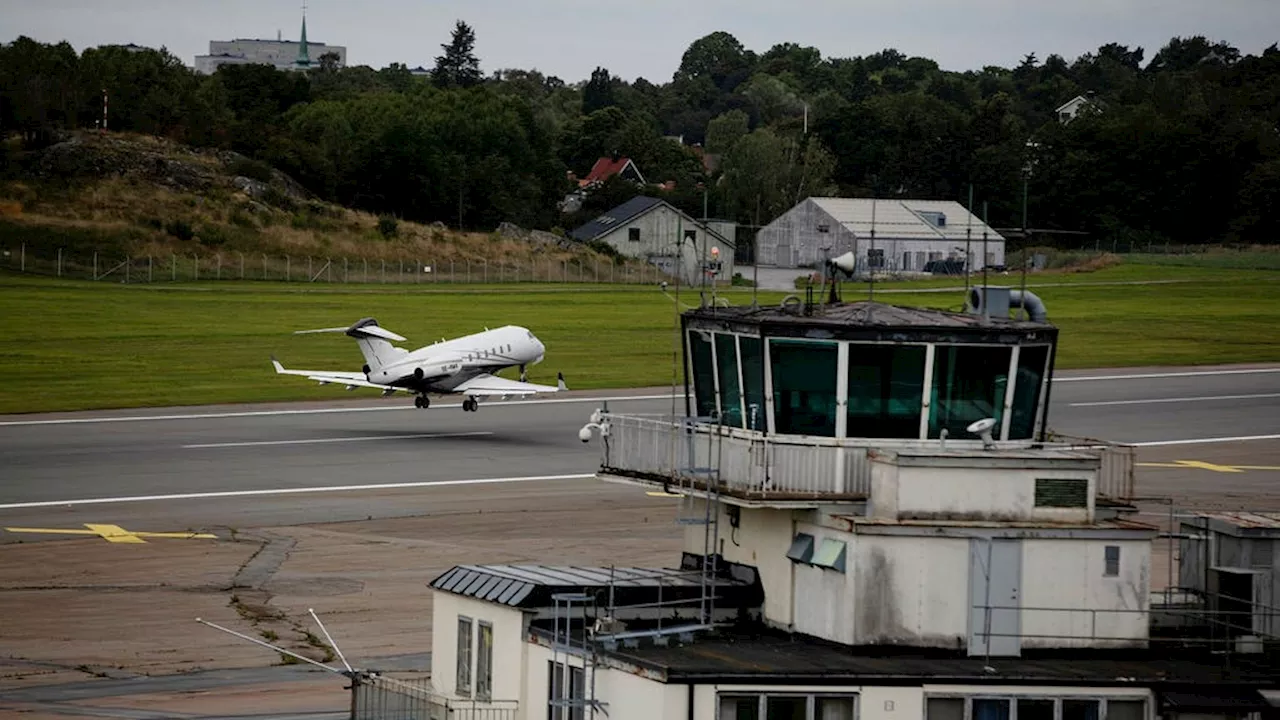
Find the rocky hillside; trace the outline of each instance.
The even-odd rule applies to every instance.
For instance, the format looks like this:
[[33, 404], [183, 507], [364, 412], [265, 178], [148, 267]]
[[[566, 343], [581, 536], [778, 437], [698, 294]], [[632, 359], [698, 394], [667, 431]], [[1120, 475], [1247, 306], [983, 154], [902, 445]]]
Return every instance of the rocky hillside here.
[[80, 257], [96, 252], [109, 256], [208, 257], [232, 254], [400, 261], [416, 260], [453, 266], [508, 263], [513, 267], [580, 268], [609, 263], [609, 258], [553, 233], [525, 230], [505, 222], [491, 233], [458, 233], [439, 223], [424, 225], [377, 216], [320, 201], [285, 173], [231, 151], [195, 149], [150, 136], [85, 132], [66, 134], [41, 150], [10, 153], [10, 168], [0, 179], [0, 248], [14, 249], [24, 244], [29, 257], [40, 258], [62, 251]]

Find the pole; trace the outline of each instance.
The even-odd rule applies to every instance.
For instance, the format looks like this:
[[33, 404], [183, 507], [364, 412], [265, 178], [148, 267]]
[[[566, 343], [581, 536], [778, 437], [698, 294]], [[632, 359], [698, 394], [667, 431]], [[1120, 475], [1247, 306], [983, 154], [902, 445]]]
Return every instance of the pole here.
[[[983, 275], [983, 279], [984, 293], [988, 282], [988, 266], [987, 259], [988, 237], [988, 226], [987, 222], [988, 214], [988, 202], [984, 199], [983, 208], [983, 219], [984, 223], [982, 243]], [[983, 311], [984, 318], [989, 319], [990, 315], [988, 303], [984, 299], [983, 306]]]
[[[1022, 209], [1022, 217], [1021, 292], [1023, 298], [1025, 298], [1026, 288], [1026, 270], [1028, 259], [1026, 255], [1028, 247], [1028, 191], [1031, 169], [1029, 161], [1024, 173], [1024, 187]], [[1025, 309], [1025, 301], [1019, 304], [1018, 313], [1018, 319], [1022, 320]]]
[[968, 302], [971, 270], [971, 230], [973, 215], [973, 186], [971, 182], [969, 188], [968, 211], [968, 216], [966, 230], [966, 239], [964, 269], [965, 279], [965, 290], [964, 299]]
[[[875, 256], [875, 222], [877, 203], [877, 198], [873, 197], [872, 212], [870, 234], [870, 245], [868, 259], [869, 281], [869, 302], [874, 302], [874, 270], [873, 259]], [[855, 268], [856, 266], [856, 257], [855, 259]]]
[[57, 277], [61, 277], [62, 273], [62, 248], [58, 248], [57, 265]]

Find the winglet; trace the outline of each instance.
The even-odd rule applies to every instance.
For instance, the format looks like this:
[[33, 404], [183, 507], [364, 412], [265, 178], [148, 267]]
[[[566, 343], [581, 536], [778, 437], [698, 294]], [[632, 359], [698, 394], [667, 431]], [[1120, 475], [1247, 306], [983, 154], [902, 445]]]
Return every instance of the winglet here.
[[558, 375], [558, 391], [565, 391], [568, 389], [564, 379], [563, 373], [561, 371]]
[[277, 374], [283, 373], [284, 369], [283, 365], [278, 361], [274, 355], [271, 356], [271, 361], [275, 370]]

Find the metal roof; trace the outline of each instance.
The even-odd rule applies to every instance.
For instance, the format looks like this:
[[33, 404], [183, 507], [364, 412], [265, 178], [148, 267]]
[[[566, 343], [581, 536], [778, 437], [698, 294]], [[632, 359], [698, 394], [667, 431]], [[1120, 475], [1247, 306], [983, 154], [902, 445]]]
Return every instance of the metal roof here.
[[1196, 511], [1195, 516], [1225, 522], [1242, 528], [1257, 529], [1280, 529], [1280, 512], [1215, 511]]
[[[673, 596], [686, 592], [700, 592], [702, 587], [700, 576], [695, 571], [663, 568], [526, 565], [459, 565], [448, 570], [430, 583], [431, 588], [479, 599], [522, 608], [546, 607], [552, 604], [552, 595], [563, 592], [593, 592], [613, 588], [616, 595], [631, 595], [661, 588], [662, 592]], [[751, 584], [731, 577], [720, 576], [715, 580], [719, 589], [746, 588]]]
[[[989, 241], [1002, 242], [1004, 238], [958, 202], [931, 200], [812, 197], [812, 201], [822, 210], [858, 237], [870, 237], [873, 226], [877, 238], [963, 241], [967, 237], [979, 243], [985, 230]], [[941, 215], [945, 222], [939, 226], [937, 217]]]
[[639, 215], [663, 203], [662, 199], [645, 196], [637, 196], [617, 206], [593, 220], [577, 228], [570, 233], [570, 237], [582, 241], [591, 240], [601, 236], [624, 224]]
[[832, 325], [874, 328], [971, 329], [990, 329], [1039, 330], [1054, 327], [1048, 324], [997, 316], [989, 318], [976, 314], [925, 308], [895, 306], [873, 301], [859, 301], [828, 304], [814, 303], [811, 315], [804, 315], [802, 304], [791, 310], [778, 306], [753, 307], [748, 306], [706, 307], [689, 310], [684, 314], [690, 318], [699, 318], [802, 325]]

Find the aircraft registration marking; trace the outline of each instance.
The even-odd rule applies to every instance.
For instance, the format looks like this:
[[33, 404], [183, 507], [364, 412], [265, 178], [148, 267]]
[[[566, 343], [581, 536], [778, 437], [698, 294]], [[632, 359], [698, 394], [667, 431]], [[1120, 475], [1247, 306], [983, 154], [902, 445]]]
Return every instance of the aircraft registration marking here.
[[5, 531], [17, 533], [95, 535], [112, 543], [145, 544], [145, 538], [206, 539], [216, 539], [217, 535], [206, 533], [182, 532], [159, 532], [129, 531], [118, 525], [85, 523], [86, 529], [26, 528], [18, 527], [6, 527]]

